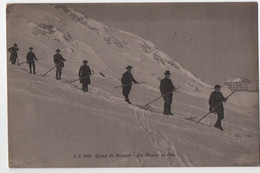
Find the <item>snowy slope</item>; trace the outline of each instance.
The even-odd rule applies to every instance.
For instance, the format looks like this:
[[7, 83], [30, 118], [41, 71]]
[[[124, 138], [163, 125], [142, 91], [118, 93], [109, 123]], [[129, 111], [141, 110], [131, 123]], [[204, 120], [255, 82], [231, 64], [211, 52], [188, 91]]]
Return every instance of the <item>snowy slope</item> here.
[[[257, 93], [235, 93], [225, 105], [224, 132], [220, 132], [212, 127], [217, 116], [211, 115], [201, 122], [205, 125], [196, 125], [192, 120], [197, 120], [207, 112], [208, 108], [207, 99], [213, 87], [197, 78], [173, 59], [155, 48], [152, 43], [132, 34], [114, 29], [93, 20], [69, 7], [58, 5], [14, 5], [7, 8], [7, 44], [9, 48], [13, 43], [17, 43], [20, 49], [19, 54], [20, 63], [24, 61], [28, 48], [32, 46], [37, 57], [43, 59], [37, 63], [37, 75], [29, 75], [26, 63], [19, 67], [8, 65], [8, 91], [9, 121], [9, 131], [19, 135], [9, 135], [11, 166], [17, 167], [29, 166], [33, 167], [88, 166], [193, 166], [256, 165], [258, 156], [258, 134]], [[164, 70], [170, 70], [172, 74], [171, 78], [176, 86], [181, 87], [178, 93], [174, 94], [173, 109], [175, 116], [170, 118], [161, 115], [163, 102], [159, 100], [153, 104], [150, 111], [140, 109], [135, 106], [125, 104], [121, 95], [121, 90], [112, 88], [119, 85], [121, 76], [128, 64], [134, 66], [133, 73], [137, 81], [145, 81], [149, 83], [133, 87], [130, 97], [133, 103], [141, 105], [159, 96], [159, 81], [163, 76]], [[136, 158], [91, 159], [87, 160], [73, 159], [73, 154], [102, 153], [129, 153], [134, 152], [166, 153], [175, 153], [173, 157], [158, 158], [154, 157]], [[77, 79], [77, 73], [83, 59], [87, 59], [95, 74], [91, 78], [90, 94], [83, 94], [78, 83], [71, 85], [64, 83], [65, 80]], [[53, 56], [57, 48], [61, 49], [61, 54], [67, 59], [63, 72], [62, 81], [55, 81], [53, 70], [45, 78], [39, 76], [53, 67]], [[230, 91], [224, 88], [223, 92], [226, 96]], [[21, 108], [17, 112], [17, 105]]]
[[134, 67], [134, 72], [138, 81], [149, 81], [151, 86], [158, 90], [158, 78], [162, 78], [165, 70], [170, 70], [174, 77], [173, 79], [176, 85], [181, 87], [183, 91], [186, 91], [193, 95], [195, 91], [201, 92], [200, 95], [206, 92], [205, 88], [210, 88], [210, 86], [196, 78], [196, 77], [186, 70], [177, 62], [155, 48], [153, 44], [140, 38], [115, 29], [112, 29], [83, 15], [68, 7], [57, 5], [50, 6], [46, 8], [46, 6], [27, 5], [20, 8], [22, 6], [12, 6], [8, 8], [9, 13], [7, 20], [7, 26], [15, 25], [15, 28], [8, 28], [8, 46], [11, 46], [16, 41], [20, 47], [20, 58], [24, 59], [29, 46], [33, 46], [38, 57], [45, 58], [39, 66], [39, 71], [43, 72], [53, 65], [52, 58], [57, 48], [61, 49], [61, 54], [65, 56], [68, 60], [65, 64], [67, 68], [64, 69], [67, 74], [77, 74], [78, 67], [80, 66], [83, 59], [87, 59], [95, 72], [102, 72], [108, 76], [119, 79], [126, 66], [130, 64]]

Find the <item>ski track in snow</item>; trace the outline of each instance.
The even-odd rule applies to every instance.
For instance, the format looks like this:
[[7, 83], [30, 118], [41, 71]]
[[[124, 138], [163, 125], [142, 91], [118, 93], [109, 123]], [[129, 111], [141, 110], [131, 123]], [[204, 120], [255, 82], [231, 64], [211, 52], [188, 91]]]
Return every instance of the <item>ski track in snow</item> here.
[[[172, 151], [174, 152], [175, 156], [179, 163], [180, 164], [176, 166], [193, 166], [193, 165], [187, 156], [183, 155], [182, 157], [173, 143], [170, 143], [170, 141], [167, 135], [162, 132], [158, 129], [155, 128], [152, 123], [150, 118], [147, 117], [144, 110], [141, 110], [137, 108], [135, 108], [134, 111], [136, 118], [140, 126], [149, 137], [150, 137], [151, 141], [156, 148], [158, 149], [158, 153], [159, 155], [163, 153], [168, 153]], [[175, 161], [174, 163], [172, 160], [173, 158], [168, 157], [168, 166], [174, 166]], [[183, 156], [183, 160], [182, 158]]]
[[[235, 140], [238, 140], [242, 142], [247, 140], [249, 138], [254, 138], [257, 136], [251, 133], [255, 132], [241, 127], [237, 127], [235, 128], [239, 129], [240, 134], [235, 130], [233, 128], [229, 128], [222, 132], [224, 137], [230, 138], [230, 136], [236, 137], [235, 138]], [[116, 97], [110, 92], [101, 90], [97, 87], [93, 87], [92, 90], [87, 94], [95, 94], [99, 96], [98, 99], [108, 101], [106, 102], [111, 102], [111, 100], [118, 104], [125, 104], [123, 99], [121, 98]], [[181, 120], [191, 121], [189, 122], [194, 123], [198, 120], [199, 117], [195, 116], [190, 112], [185, 112], [181, 110], [174, 110], [177, 114], [170, 118], [172, 119], [177, 118]], [[47, 93], [43, 96], [40, 97], [36, 94], [34, 94], [28, 93], [32, 96], [36, 97], [41, 98], [41, 97], [47, 99], [52, 102], [58, 101], [62, 101], [64, 105], [65, 104], [70, 104], [70, 102], [65, 102], [67, 101], [62, 100], [62, 97], [56, 98], [49, 98], [53, 95], [51, 95]], [[78, 85], [71, 83], [65, 81], [69, 81], [69, 80], [63, 77], [62, 81], [56, 81], [61, 83], [67, 86], [65, 87], [68, 88], [74, 87], [76, 89], [78, 89], [74, 92], [82, 93], [82, 90]], [[186, 106], [190, 107], [190, 108], [206, 112], [206, 111], [196, 106], [187, 104], [186, 103], [178, 102], [173, 100], [173, 102]], [[201, 121], [200, 125], [207, 126], [213, 128], [211, 123], [210, 120], [205, 119]], [[159, 108], [151, 106], [156, 110], [146, 110], [157, 115], [160, 113]], [[24, 68], [20, 66], [18, 66], [18, 68], [15, 66], [13, 67], [17, 69], [29, 73], [28, 69]], [[45, 78], [49, 79], [56, 80], [53, 74], [51, 77], [48, 73], [45, 77]], [[26, 93], [26, 91], [21, 90], [23, 89], [17, 88], [19, 89], [13, 89], [18, 92], [22, 92]], [[130, 109], [133, 106], [135, 111], [140, 109], [133, 105], [129, 105]], [[199, 129], [193, 129], [192, 131], [194, 131], [200, 132], [197, 130]], [[36, 74], [36, 76], [41, 76], [41, 74]], [[86, 106], [82, 104], [81, 107], [86, 107]], [[145, 110], [142, 110], [141, 110], [144, 114]], [[76, 103], [71, 105], [76, 106]], [[184, 129], [187, 130], [191, 130], [187, 128]], [[232, 124], [228, 124], [229, 127]], [[246, 138], [240, 138], [242, 137], [248, 137]], [[23, 79], [26, 80], [31, 80], [29, 79]], [[38, 81], [36, 82], [40, 82], [42, 81]], [[15, 80], [14, 83], [16, 82]], [[166, 117], [169, 118], [171, 117]]]
[[[165, 116], [161, 114], [158, 107], [153, 106], [150, 108], [155, 110], [147, 110], [141, 109], [134, 105], [130, 105], [125, 103], [123, 99], [115, 96], [110, 92], [105, 89], [103, 89], [93, 86], [90, 93], [87, 93], [92, 97], [95, 95], [97, 99], [108, 102], [112, 101], [121, 107], [125, 106], [133, 110], [136, 120], [140, 127], [150, 139], [152, 144], [157, 150], [158, 154], [173, 152], [175, 155], [175, 157], [165, 157], [168, 166], [194, 166], [191, 161], [184, 153], [180, 152], [174, 143], [174, 141], [180, 142], [181, 139], [174, 137], [170, 139], [163, 131], [156, 128], [156, 123], [163, 123], [163, 120], [168, 119], [170, 121], [177, 118], [182, 121], [190, 121], [190, 123], [194, 123], [199, 118], [195, 116], [190, 112], [185, 112], [182, 110], [174, 110], [174, 116]], [[63, 79], [62, 81], [57, 81], [53, 75], [44, 77], [44, 81], [38, 80], [41, 78], [40, 75], [31, 76], [23, 79], [19, 79], [20, 81], [12, 81], [17, 87], [21, 81], [25, 82], [30, 80], [35, 83], [38, 83], [42, 85], [49, 85], [44, 83], [46, 79], [49, 82], [54, 81], [55, 85], [49, 87], [56, 88], [59, 84], [62, 90], [66, 90], [69, 89], [69, 91], [77, 93], [77, 95], [82, 95], [81, 89], [78, 85], [66, 83], [67, 79]], [[106, 113], [106, 110], [97, 110], [96, 108], [92, 108], [84, 104], [74, 103], [64, 100], [62, 96], [52, 97], [52, 95], [48, 93], [42, 94], [41, 95], [33, 93], [27, 92], [26, 89], [20, 88], [12, 88], [11, 86], [12, 92], [17, 92], [21, 93], [28, 94], [33, 97], [47, 100], [54, 103], [56, 102], [60, 102], [65, 105], [69, 105], [76, 106], [86, 109], [90, 110], [96, 114], [99, 113]], [[245, 142], [249, 139], [253, 140], [257, 137], [249, 132], [247, 129], [240, 127], [235, 127], [238, 128], [239, 134], [236, 129], [228, 128], [228, 131], [220, 132], [213, 135], [222, 136], [228, 140], [232, 139], [241, 143]], [[180, 128], [186, 131], [191, 131], [194, 133], [201, 133], [200, 128], [189, 128], [189, 124], [184, 123], [180, 125], [176, 124], [169, 125], [169, 128]], [[224, 154], [213, 149], [208, 149], [206, 145], [203, 145], [190, 141], [193, 145], [197, 145], [208, 150], [209, 153], [220, 156]], [[212, 131], [218, 131], [211, 126], [210, 120], [204, 119], [201, 123], [205, 126], [210, 126], [212, 130], [204, 131], [204, 134], [210, 136], [212, 133]], [[136, 161], [140, 166], [144, 166], [145, 163], [149, 161], [149, 158], [137, 158]], [[105, 118], [112, 119], [115, 121], [119, 121], [117, 117], [112, 116], [112, 114], [116, 114], [116, 112], [114, 112], [110, 115]], [[179, 103], [191, 108], [195, 110], [200, 110], [195, 106], [190, 106], [184, 103]], [[12, 68], [15, 68], [24, 72], [24, 73], [29, 71], [24, 68], [17, 68], [12, 66]], [[158, 122], [152, 122], [154, 117], [160, 117]], [[31, 85], [29, 86], [36, 90], [38, 86]], [[121, 121], [120, 122], [128, 126], [127, 122]], [[207, 127], [200, 126], [204, 128], [209, 128]], [[74, 88], [78, 90], [72, 89]]]

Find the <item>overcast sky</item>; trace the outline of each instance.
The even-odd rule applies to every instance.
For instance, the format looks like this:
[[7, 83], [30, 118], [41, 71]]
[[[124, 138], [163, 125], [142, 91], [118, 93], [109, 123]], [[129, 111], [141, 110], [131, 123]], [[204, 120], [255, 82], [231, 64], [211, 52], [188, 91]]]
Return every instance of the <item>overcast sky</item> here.
[[257, 41], [257, 3], [206, 3], [201, 4], [189, 3], [170, 3], [122, 4], [113, 4], [85, 4], [71, 5], [75, 8], [83, 12], [88, 16], [112, 27], [127, 31], [137, 35], [143, 38], [151, 41], [161, 50], [165, 53], [174, 58], [179, 62], [187, 69], [206, 82], [211, 84], [220, 83], [230, 78], [245, 77], [252, 79], [257, 77], [257, 52], [258, 48]]

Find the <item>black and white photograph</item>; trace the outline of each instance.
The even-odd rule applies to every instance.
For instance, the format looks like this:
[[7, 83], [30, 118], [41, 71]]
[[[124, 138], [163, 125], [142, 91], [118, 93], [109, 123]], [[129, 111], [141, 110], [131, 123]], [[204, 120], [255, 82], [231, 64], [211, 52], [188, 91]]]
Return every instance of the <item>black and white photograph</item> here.
[[224, 2], [190, 3], [158, 2], [138, 3], [10, 3], [6, 4], [6, 51], [6, 59], [7, 85], [8, 162], [10, 168], [74, 168], [135, 167], [230, 167], [259, 166], [259, 89], [258, 66], [258, 2]]

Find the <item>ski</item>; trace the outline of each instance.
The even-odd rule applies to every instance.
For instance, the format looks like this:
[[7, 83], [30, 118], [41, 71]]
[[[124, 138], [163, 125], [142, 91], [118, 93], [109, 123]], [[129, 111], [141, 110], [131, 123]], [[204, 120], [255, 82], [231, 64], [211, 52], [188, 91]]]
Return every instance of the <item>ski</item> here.
[[140, 84], [147, 83], [149, 82], [140, 82], [138, 83], [134, 83], [126, 85], [115, 86], [114, 88], [119, 88], [129, 86], [136, 84]]
[[178, 87], [173, 90], [165, 94], [164, 94], [157, 98], [149, 102], [141, 107], [143, 109], [147, 107], [152, 103], [156, 101], [169, 94], [173, 92], [174, 92], [180, 88], [181, 87]]
[[150, 105], [144, 108], [141, 108], [144, 106], [140, 105], [132, 104], [133, 105], [138, 107], [138, 108], [147, 110], [152, 106]]
[[[198, 118], [195, 116], [194, 117], [182, 118], [182, 119], [190, 121], [193, 123], [194, 123], [198, 122], [194, 119]], [[209, 127], [213, 127], [212, 126], [205, 124], [204, 124], [200, 122], [199, 124]]]
[[[22, 62], [18, 65], [21, 65], [29, 62]], [[36, 60], [38, 61], [43, 59], [45, 58], [40, 58], [38, 59]]]
[[68, 81], [68, 83], [72, 83], [71, 84], [82, 79], [89, 77], [95, 74], [94, 73], [93, 71], [91, 74], [83, 77], [81, 77], [77, 79]]
[[52, 67], [52, 68], [42, 75], [42, 77], [43, 77], [55, 68], [57, 66]]

